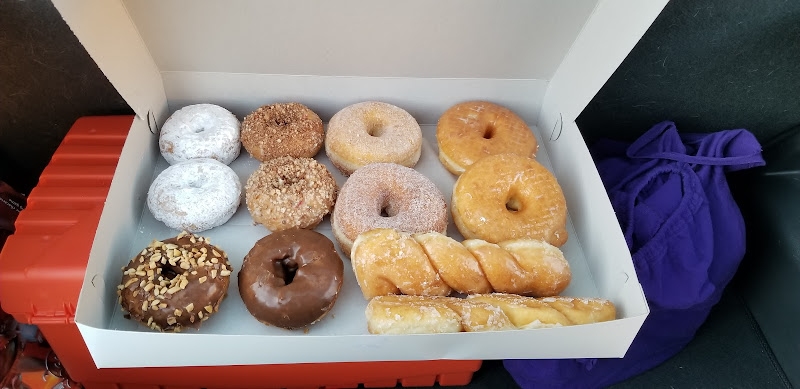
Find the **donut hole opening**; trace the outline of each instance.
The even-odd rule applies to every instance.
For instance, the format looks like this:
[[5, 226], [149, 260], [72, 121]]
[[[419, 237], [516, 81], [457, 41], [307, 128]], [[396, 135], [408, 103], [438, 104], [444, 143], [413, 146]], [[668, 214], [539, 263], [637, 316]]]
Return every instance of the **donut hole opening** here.
[[170, 266], [164, 266], [162, 267], [161, 276], [165, 278], [163, 279], [171, 280], [177, 277], [181, 272], [178, 271]]
[[515, 196], [511, 196], [506, 202], [505, 206], [507, 210], [513, 213], [515, 213], [521, 210], [522, 209], [522, 205], [518, 198], [515, 197]]
[[291, 284], [295, 276], [298, 269], [298, 263], [292, 258], [288, 256], [278, 259], [273, 262], [275, 273], [276, 275], [284, 280], [285, 285]]
[[491, 139], [494, 137], [496, 130], [494, 126], [490, 122], [484, 129], [483, 138], [486, 139]]
[[385, 203], [381, 206], [380, 211], [380, 213], [379, 213], [381, 217], [392, 217], [397, 215], [397, 210], [393, 209], [393, 208], [390, 203]]
[[367, 132], [369, 136], [376, 137], [380, 137], [386, 132], [386, 128], [382, 122], [378, 120], [369, 120], [367, 123]]

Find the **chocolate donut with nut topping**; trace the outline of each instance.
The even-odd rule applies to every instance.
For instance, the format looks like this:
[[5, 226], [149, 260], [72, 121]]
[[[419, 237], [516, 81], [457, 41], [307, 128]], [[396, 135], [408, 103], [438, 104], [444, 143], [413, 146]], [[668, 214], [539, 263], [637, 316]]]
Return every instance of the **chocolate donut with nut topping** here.
[[218, 310], [220, 304], [227, 292], [232, 268], [225, 252], [217, 246], [212, 245], [210, 239], [182, 231], [178, 236], [161, 241], [155, 240], [132, 259], [128, 265], [122, 268], [123, 276], [117, 290], [120, 305], [127, 318], [135, 320], [152, 329], [164, 332], [179, 332], [187, 327], [197, 328]]

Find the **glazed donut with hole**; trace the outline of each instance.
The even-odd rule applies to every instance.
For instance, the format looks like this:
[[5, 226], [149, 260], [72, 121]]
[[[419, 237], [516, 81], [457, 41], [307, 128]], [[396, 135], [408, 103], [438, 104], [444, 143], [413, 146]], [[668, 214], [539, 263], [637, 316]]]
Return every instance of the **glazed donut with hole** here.
[[567, 214], [566, 200], [556, 178], [543, 166], [534, 159], [512, 154], [502, 154], [482, 158], [472, 165], [457, 179], [452, 196], [451, 209], [455, 224], [461, 234], [468, 239], [480, 239], [493, 243], [522, 238], [530, 238], [544, 241], [559, 248], [567, 241], [568, 235], [566, 228]]
[[437, 141], [439, 149], [439, 158], [448, 171], [454, 174], [462, 174], [464, 170], [481, 158], [491, 155], [510, 153], [533, 158], [538, 148], [537, 140], [525, 122], [512, 111], [499, 105], [483, 101], [470, 101], [457, 104], [448, 109], [440, 118], [437, 125]]

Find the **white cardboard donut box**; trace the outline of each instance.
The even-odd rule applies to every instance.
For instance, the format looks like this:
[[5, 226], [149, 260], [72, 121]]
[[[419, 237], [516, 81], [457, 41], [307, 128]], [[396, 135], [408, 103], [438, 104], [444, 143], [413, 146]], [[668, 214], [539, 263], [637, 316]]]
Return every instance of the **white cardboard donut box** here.
[[[102, 71], [136, 113], [113, 180], [92, 247], [74, 319], [98, 368], [129, 367], [242, 365], [283, 363], [455, 359], [557, 358], [623, 357], [649, 311], [614, 212], [575, 120], [659, 14], [667, 0], [483, 1], [479, 0], [405, 1], [346, 0], [326, 2], [275, 0], [267, 1], [243, 0], [228, 2], [177, 0], [53, 0], [57, 8]], [[489, 100], [512, 109], [529, 123], [541, 146], [537, 158], [555, 174], [564, 191], [569, 210], [569, 240], [563, 249], [573, 272], [573, 281], [563, 295], [607, 298], [617, 306], [618, 319], [604, 323], [567, 327], [479, 333], [404, 335], [369, 335], [363, 311], [366, 305], [346, 256], [344, 285], [333, 312], [306, 330], [290, 331], [262, 325], [248, 314], [239, 296], [235, 274], [221, 310], [197, 332], [171, 334], [154, 332], [123, 318], [115, 293], [122, 265], [154, 238], [162, 239], [179, 233], [154, 220], [144, 204], [148, 187], [156, 174], [168, 166], [157, 150], [157, 137], [148, 129], [162, 124], [171, 112], [192, 103], [214, 103], [227, 108], [240, 118], [263, 104], [296, 101], [307, 105], [326, 121], [338, 110], [357, 101], [380, 100], [405, 108], [422, 124], [425, 142], [417, 169], [435, 182], [449, 200], [455, 178], [438, 162], [434, 127], [439, 116], [453, 104], [472, 99]], [[257, 240], [269, 233], [263, 226], [254, 226], [244, 203], [227, 224], [202, 233], [228, 252], [234, 268], [239, 270], [243, 257]], [[231, 165], [244, 182], [258, 163], [244, 153]], [[152, 353], [166, 344], [181, 351], [179, 360], [170, 353]], [[332, 237], [328, 218], [315, 230]], [[461, 239], [451, 222], [448, 235]], [[330, 166], [322, 150], [316, 159]], [[332, 169], [340, 186], [346, 179]]]

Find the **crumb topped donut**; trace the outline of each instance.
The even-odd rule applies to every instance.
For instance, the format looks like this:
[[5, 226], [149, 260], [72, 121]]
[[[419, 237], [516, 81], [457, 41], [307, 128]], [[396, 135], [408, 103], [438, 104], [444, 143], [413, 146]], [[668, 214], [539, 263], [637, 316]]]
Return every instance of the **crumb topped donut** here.
[[122, 268], [123, 275], [117, 290], [120, 304], [127, 317], [155, 330], [166, 332], [179, 332], [185, 328], [199, 328], [202, 322], [207, 320], [218, 311], [220, 303], [226, 295], [232, 269], [226, 253], [207, 238], [185, 232], [177, 236], [161, 241], [155, 240], [132, 259], [128, 265]]
[[533, 158], [538, 148], [537, 140], [525, 122], [512, 111], [499, 105], [483, 101], [470, 101], [457, 104], [448, 109], [439, 119], [437, 127], [437, 141], [439, 148], [439, 159], [450, 172], [457, 175], [463, 173], [465, 169], [478, 160], [486, 156], [510, 153]]
[[322, 121], [317, 114], [307, 107], [299, 103], [279, 103], [262, 106], [245, 117], [241, 129], [241, 135], [242, 143], [247, 151], [255, 158], [263, 162], [282, 156], [301, 157], [314, 157], [321, 148], [324, 140], [324, 131]]
[[374, 163], [358, 169], [349, 178], [342, 187], [332, 215], [332, 227], [334, 235], [344, 253], [349, 257], [354, 242], [359, 234], [377, 228], [390, 228], [412, 233], [421, 233], [433, 231], [444, 233], [447, 227], [447, 207], [442, 194], [433, 182], [416, 170], [395, 164], [385, 163]]
[[566, 202], [561, 188], [556, 179], [548, 170], [534, 159], [512, 154], [502, 154], [482, 158], [472, 165], [458, 178], [453, 191], [451, 206], [453, 218], [456, 226], [463, 236], [468, 239], [481, 239], [492, 243], [521, 238], [530, 238], [544, 241], [559, 248], [567, 241], [568, 235], [566, 228], [567, 212]]
[[240, 137], [240, 122], [233, 114], [223, 107], [211, 104], [197, 104], [184, 107], [173, 113], [162, 126], [159, 136], [159, 146], [162, 156], [171, 164], [198, 158], [211, 158], [228, 165], [238, 157], [241, 148]]
[[322, 221], [323, 217], [331, 211], [335, 202], [338, 188], [334, 178], [325, 166], [310, 158], [279, 157], [263, 163], [249, 178], [245, 187], [247, 205], [253, 220], [274, 232], [292, 228], [313, 228]]
[[368, 164], [377, 162], [394, 163], [408, 167], [414, 167], [420, 158], [422, 143], [422, 135], [420, 127], [414, 118], [406, 111], [393, 105], [381, 102], [369, 101], [351, 105], [337, 112], [330, 120], [325, 144], [327, 155], [336, 168], [346, 176], [351, 174], [357, 169]]
[[228, 166], [213, 159], [192, 159], [172, 165], [158, 175], [149, 188], [147, 196], [147, 205], [153, 216], [170, 228], [195, 232], [203, 231], [223, 224], [231, 218], [240, 204], [242, 186], [236, 173]]
[[245, 257], [238, 278], [240, 295], [248, 311], [260, 322], [288, 329], [300, 328], [317, 322], [334, 306], [343, 281], [343, 264], [332, 243], [327, 237], [314, 231], [299, 229], [291, 229], [273, 233], [259, 240]]

